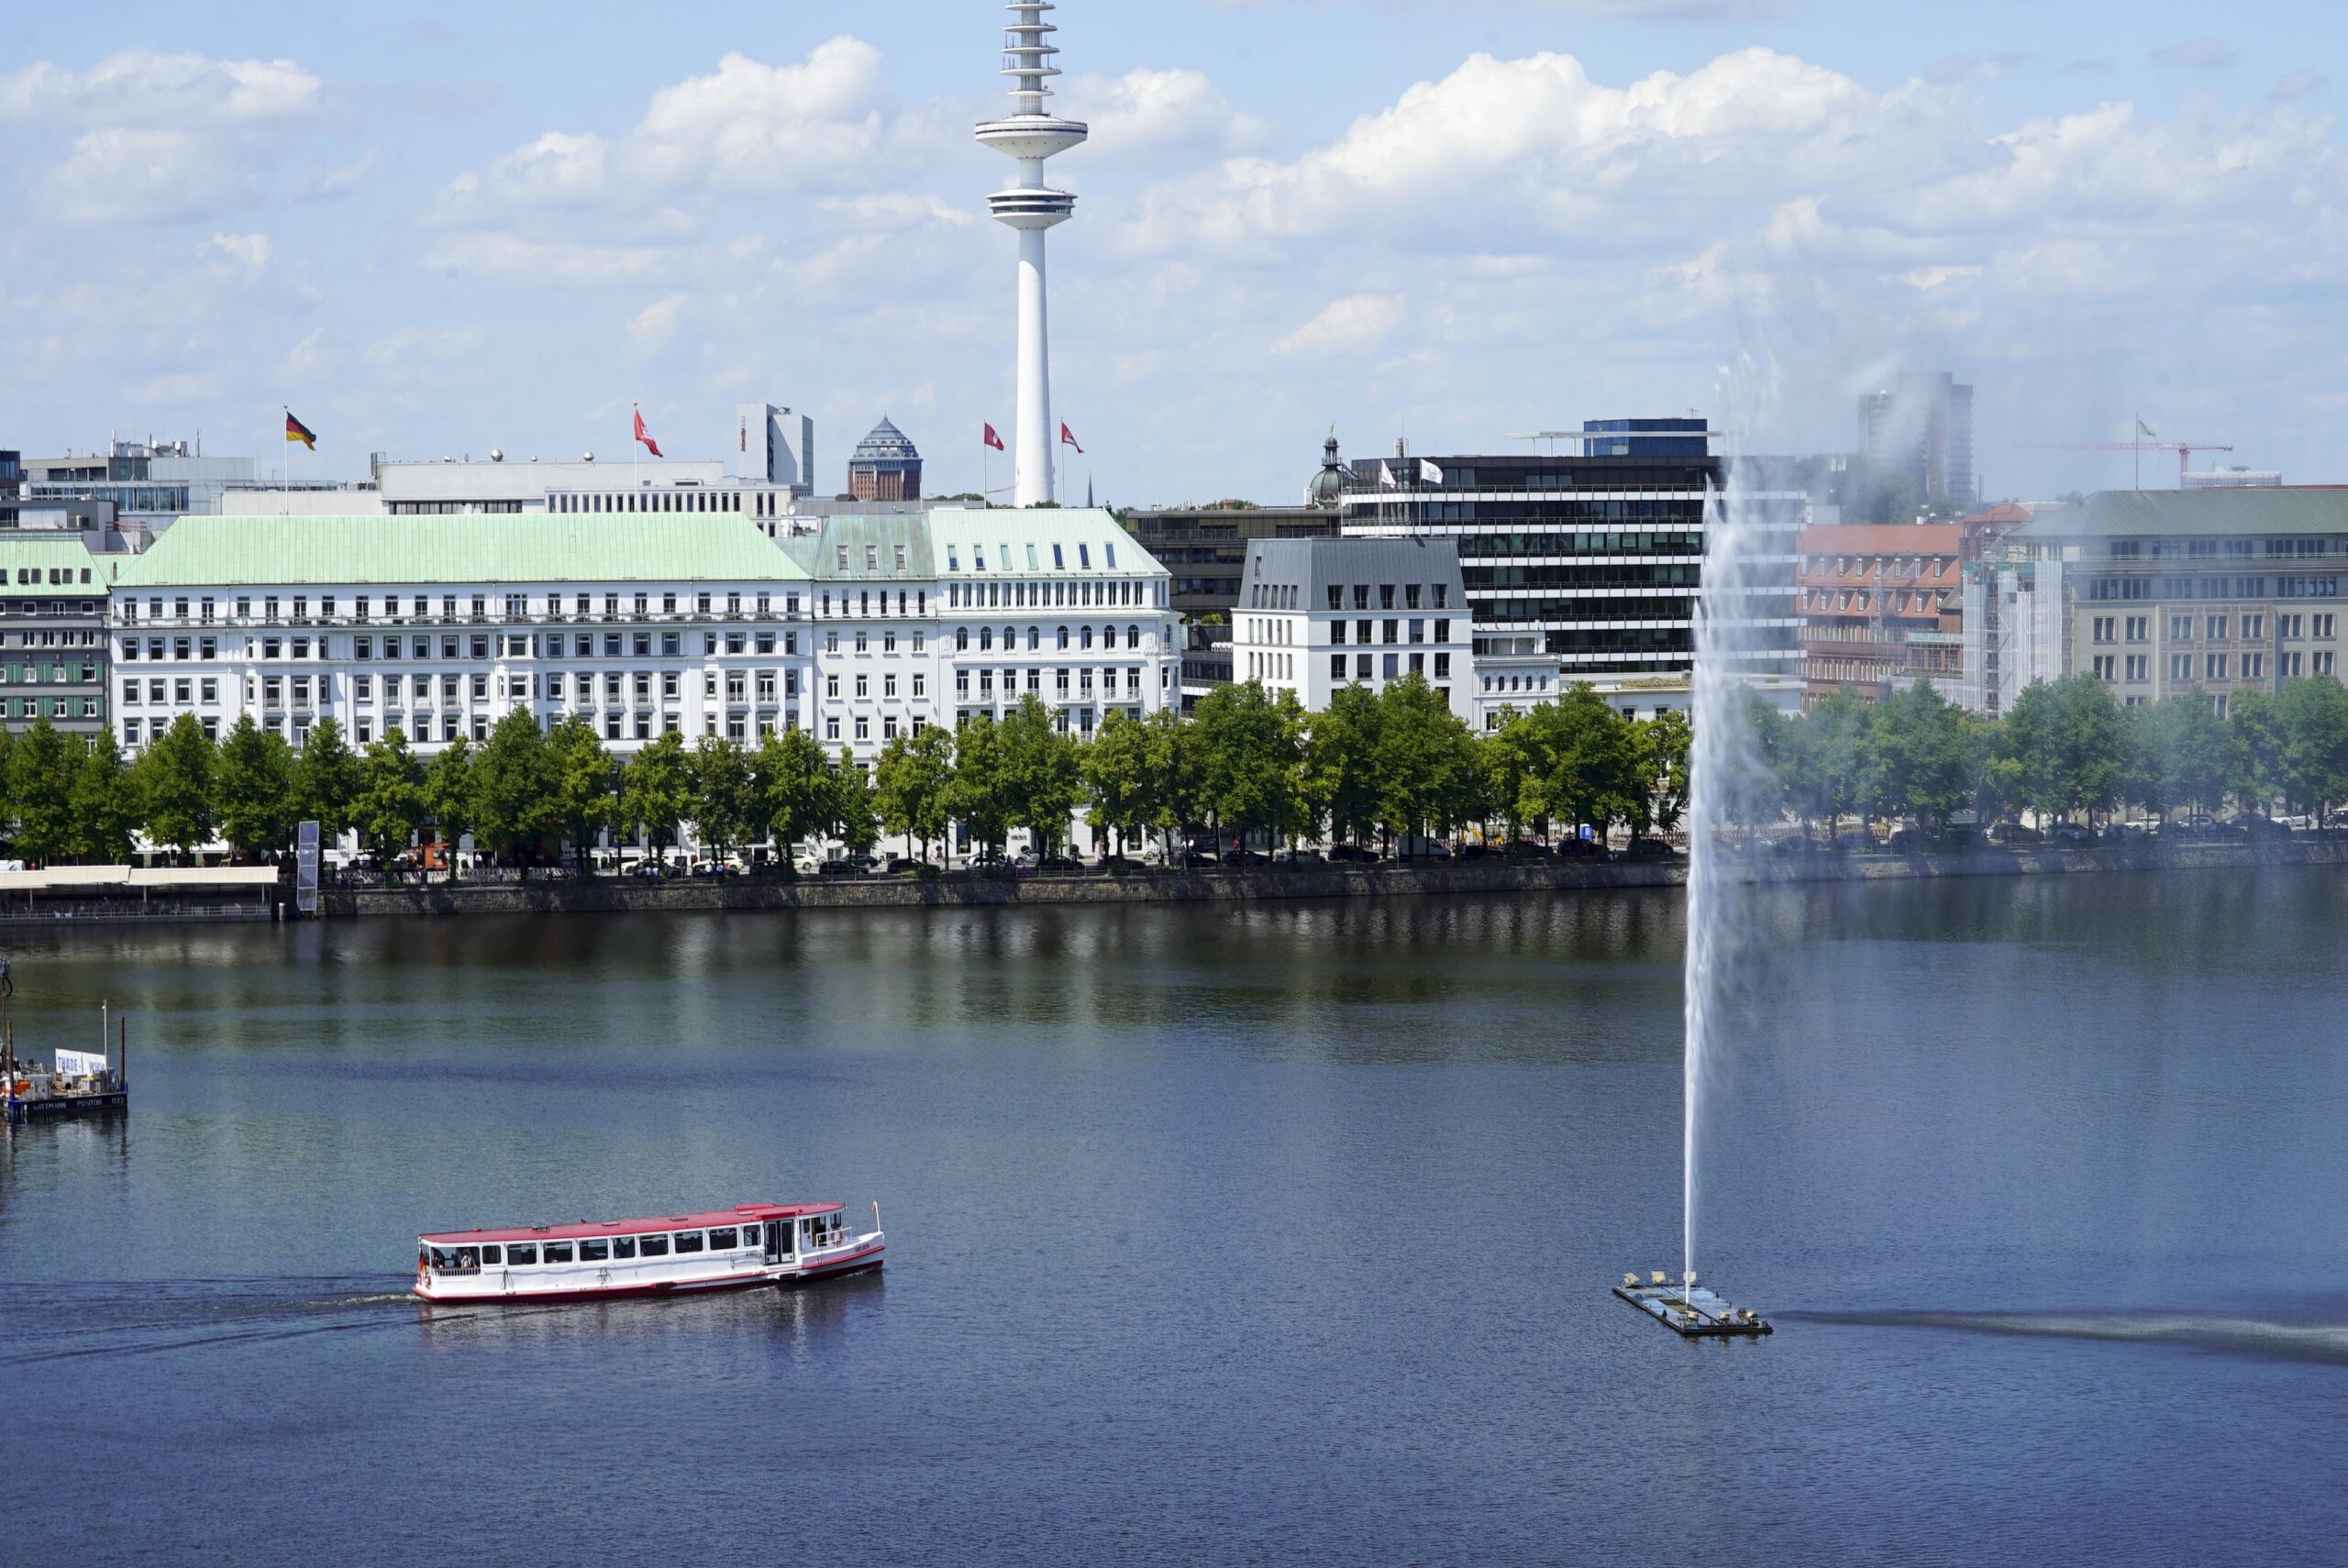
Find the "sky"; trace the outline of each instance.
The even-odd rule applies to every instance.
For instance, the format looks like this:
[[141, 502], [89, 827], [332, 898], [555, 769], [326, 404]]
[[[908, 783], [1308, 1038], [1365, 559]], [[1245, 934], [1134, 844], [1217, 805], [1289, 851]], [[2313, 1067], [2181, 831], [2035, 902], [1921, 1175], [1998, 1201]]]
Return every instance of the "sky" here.
[[[1770, 0], [1060, 0], [1058, 113], [1091, 122], [1091, 139], [1048, 166], [1078, 208], [1050, 237], [1054, 410], [1085, 447], [1066, 477], [1119, 505], [1296, 497], [1333, 425], [1349, 455], [1524, 450], [1511, 436], [1621, 414], [1709, 414], [1745, 451], [1848, 450], [1858, 395], [1903, 370], [1949, 370], [1976, 387], [1977, 460], [1988, 495], [2024, 499], [2132, 481], [2132, 456], [2060, 448], [2126, 438], [2133, 420], [2300, 482], [2348, 480], [2335, 433], [2348, 409], [2348, 176], [2340, 129], [2348, 8], [2326, 5]], [[737, 403], [761, 399], [814, 414], [820, 488], [844, 488], [847, 449], [885, 413], [923, 448], [932, 493], [1009, 484], [1008, 463], [982, 464], [981, 425], [1012, 425], [1014, 238], [983, 207], [1012, 166], [971, 139], [972, 124], [1004, 112], [995, 0], [431, 6], [18, 2], [0, 85], [0, 445], [40, 456], [151, 435], [282, 461], [281, 404], [319, 434], [296, 476], [362, 476], [370, 455], [626, 456], [632, 403], [671, 457], [726, 456]]]

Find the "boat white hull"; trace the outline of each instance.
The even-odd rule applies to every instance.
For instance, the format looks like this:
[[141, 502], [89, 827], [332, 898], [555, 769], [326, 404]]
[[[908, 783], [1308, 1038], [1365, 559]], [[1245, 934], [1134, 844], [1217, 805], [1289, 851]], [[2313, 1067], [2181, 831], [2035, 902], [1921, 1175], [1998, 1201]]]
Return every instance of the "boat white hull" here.
[[886, 1237], [877, 1231], [855, 1238], [837, 1248], [800, 1256], [790, 1263], [734, 1269], [720, 1273], [696, 1273], [672, 1257], [655, 1262], [615, 1264], [601, 1263], [515, 1269], [489, 1267], [469, 1275], [430, 1271], [421, 1274], [410, 1293], [420, 1300], [441, 1305], [516, 1304], [624, 1299], [774, 1286], [787, 1287], [881, 1268]]

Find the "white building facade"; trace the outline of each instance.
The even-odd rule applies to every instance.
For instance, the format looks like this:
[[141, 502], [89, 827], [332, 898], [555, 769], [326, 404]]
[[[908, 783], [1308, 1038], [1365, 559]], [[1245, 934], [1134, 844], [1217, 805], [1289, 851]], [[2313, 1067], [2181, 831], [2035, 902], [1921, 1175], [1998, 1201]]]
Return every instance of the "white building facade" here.
[[460, 739], [477, 742], [517, 706], [546, 726], [578, 716], [623, 756], [666, 733], [754, 745], [768, 734], [799, 728], [867, 763], [898, 733], [1005, 713], [1034, 694], [1068, 733], [1089, 737], [1113, 709], [1139, 717], [1178, 701], [1179, 629], [1166, 571], [1102, 510], [942, 511], [830, 519], [817, 531], [770, 538], [755, 521], [733, 514], [521, 514], [495, 520], [442, 515], [193, 518], [144, 554], [110, 564], [108, 619], [116, 734], [135, 750], [188, 712], [216, 738], [245, 714], [296, 745], [326, 716], [360, 746], [397, 728], [426, 756]]
[[1377, 692], [1413, 673], [1424, 679], [1464, 722], [1479, 724], [1480, 698], [1469, 630], [1469, 611], [1455, 544], [1447, 538], [1419, 536], [1396, 538], [1330, 538], [1251, 541], [1232, 619], [1233, 679], [1259, 681], [1268, 691], [1291, 690], [1307, 711], [1322, 711], [1339, 689], [1357, 684]]
[[862, 760], [875, 755], [895, 735], [928, 723], [954, 728], [981, 714], [1000, 720], [1032, 695], [1043, 702], [1063, 732], [1089, 738], [1114, 709], [1138, 718], [1179, 703], [1180, 625], [1166, 569], [1102, 509], [937, 509], [922, 513], [832, 515], [814, 531], [780, 537], [777, 545], [806, 572], [814, 627], [818, 737]]

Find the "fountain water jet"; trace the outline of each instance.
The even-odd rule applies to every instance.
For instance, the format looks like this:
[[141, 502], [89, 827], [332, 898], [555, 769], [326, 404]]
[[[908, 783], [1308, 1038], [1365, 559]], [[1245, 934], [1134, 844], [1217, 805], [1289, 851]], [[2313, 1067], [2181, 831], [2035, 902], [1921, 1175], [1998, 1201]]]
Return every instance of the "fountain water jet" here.
[[[1731, 461], [1724, 485], [1708, 496], [1692, 682], [1687, 939], [1684, 970], [1683, 1238], [1680, 1278], [1667, 1287], [1659, 1274], [1648, 1286], [1628, 1282], [1614, 1292], [1682, 1332], [1768, 1332], [1768, 1325], [1744, 1314], [1757, 1328], [1696, 1330], [1660, 1309], [1674, 1305], [1685, 1315], [1728, 1305], [1697, 1285], [1696, 1234], [1700, 1181], [1700, 1129], [1744, 929], [1730, 908], [1722, 840], [1732, 823], [1751, 823], [1771, 777], [1753, 709], [1760, 700], [1748, 683], [1768, 638], [1762, 602], [1784, 563], [1772, 558], [1765, 512], [1750, 465]], [[1747, 355], [1722, 381], [1733, 439], [1774, 391], [1774, 376], [1766, 359]], [[1773, 554], [1789, 553], [1789, 540]]]

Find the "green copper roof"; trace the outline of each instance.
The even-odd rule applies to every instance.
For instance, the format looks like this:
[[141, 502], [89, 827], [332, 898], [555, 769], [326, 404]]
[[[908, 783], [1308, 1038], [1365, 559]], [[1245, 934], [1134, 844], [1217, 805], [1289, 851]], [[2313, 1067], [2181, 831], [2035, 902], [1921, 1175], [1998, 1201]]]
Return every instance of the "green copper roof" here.
[[2338, 488], [2247, 487], [2193, 491], [2109, 491], [2091, 493], [2081, 502], [2040, 513], [2034, 520], [2008, 530], [2007, 539], [2037, 543], [2079, 539], [2262, 535], [2323, 535], [2348, 532], [2348, 491]]
[[[973, 547], [985, 546], [984, 571], [990, 575], [1074, 575], [1130, 577], [1158, 575], [1165, 569], [1105, 509], [1053, 507], [986, 509], [943, 507], [929, 513], [938, 568], [947, 577], [973, 572]], [[1057, 566], [1051, 547], [1056, 545], [1062, 548]], [[1035, 547], [1032, 565], [1028, 547]]]
[[[818, 580], [928, 580], [935, 577], [926, 513], [918, 513], [828, 515], [818, 531], [779, 540], [781, 548]], [[904, 569], [897, 569], [897, 554], [903, 550]]]
[[123, 588], [328, 584], [492, 583], [803, 580], [807, 572], [747, 519], [725, 515], [525, 515], [186, 517], [172, 526], [144, 553], [111, 564], [113, 585]]
[[[63, 569], [72, 572], [72, 584], [83, 586], [82, 569], [96, 567], [98, 559], [87, 549], [78, 530], [53, 534], [0, 531], [0, 593], [18, 588], [17, 574], [20, 569], [32, 569], [41, 574], [35, 581], [49, 587], [46, 573], [49, 569]], [[93, 570], [87, 583], [94, 589], [104, 585], [103, 573]]]

